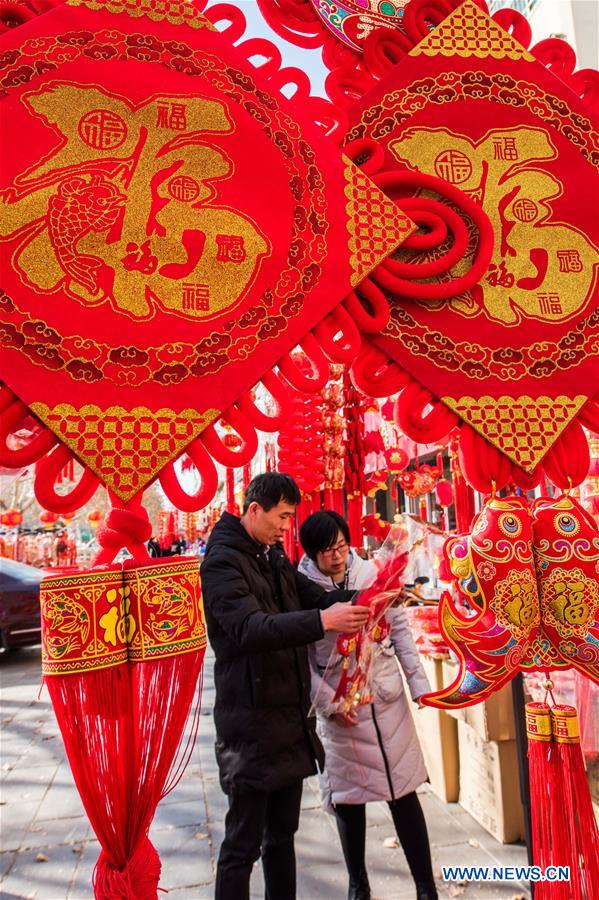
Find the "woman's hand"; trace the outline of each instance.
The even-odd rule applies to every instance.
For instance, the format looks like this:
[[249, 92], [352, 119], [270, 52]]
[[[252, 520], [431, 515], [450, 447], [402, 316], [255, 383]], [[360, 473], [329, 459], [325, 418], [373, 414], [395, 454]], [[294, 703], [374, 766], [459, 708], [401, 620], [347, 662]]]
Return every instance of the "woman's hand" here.
[[353, 708], [346, 712], [341, 712], [333, 715], [331, 718], [337, 725], [344, 727], [352, 727], [358, 724], [358, 714], [357, 709]]
[[389, 604], [390, 608], [395, 608], [404, 606], [405, 602], [409, 599], [410, 595], [403, 583], [401, 583], [397, 595], [391, 603]]

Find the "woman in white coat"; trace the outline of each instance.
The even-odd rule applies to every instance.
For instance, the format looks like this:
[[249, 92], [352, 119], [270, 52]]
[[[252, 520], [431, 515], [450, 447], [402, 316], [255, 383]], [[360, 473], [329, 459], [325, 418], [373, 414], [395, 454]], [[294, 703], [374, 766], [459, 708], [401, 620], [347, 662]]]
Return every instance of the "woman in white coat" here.
[[[399, 669], [401, 664], [413, 701], [431, 689], [420, 662], [403, 608], [390, 608], [385, 615], [390, 628], [389, 634], [376, 646], [372, 665], [370, 689], [374, 700], [348, 713], [337, 713], [332, 700], [341, 675], [342, 657], [335, 653], [337, 635], [327, 635], [309, 649], [312, 675], [312, 696], [318, 719], [318, 729], [326, 754], [325, 770], [320, 780], [325, 808], [335, 813], [342, 847], [350, 879], [348, 900], [367, 900], [371, 897], [365, 861], [366, 814], [365, 804], [370, 801], [387, 801], [399, 839], [416, 885], [418, 900], [437, 900], [426, 823], [416, 791], [427, 775]], [[300, 529], [300, 539], [305, 552], [298, 570], [329, 591], [339, 587], [358, 590], [372, 585], [377, 573], [375, 562], [362, 560], [350, 547], [350, 535], [346, 521], [337, 513], [327, 510], [310, 515]]]

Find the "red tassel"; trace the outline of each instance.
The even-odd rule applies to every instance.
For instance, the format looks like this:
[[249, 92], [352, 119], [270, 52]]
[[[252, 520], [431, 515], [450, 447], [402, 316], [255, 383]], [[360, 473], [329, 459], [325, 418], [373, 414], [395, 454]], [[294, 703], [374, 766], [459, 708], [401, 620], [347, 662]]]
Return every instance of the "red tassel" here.
[[599, 830], [595, 817], [581, 750], [577, 715], [574, 707], [566, 705], [556, 705], [551, 709], [552, 729], [556, 749], [557, 763], [561, 777], [560, 801], [569, 819], [563, 837], [570, 867], [570, 879], [567, 895], [571, 900], [590, 900], [599, 897]]
[[95, 867], [93, 878], [94, 895], [97, 900], [143, 900], [154, 900], [157, 896], [158, 885], [161, 872], [161, 863], [157, 852], [148, 838], [144, 838], [139, 844], [134, 854], [127, 862], [123, 870], [116, 870], [111, 866], [106, 854], [102, 851]]
[[453, 484], [454, 507], [456, 522], [456, 530], [458, 534], [468, 533], [475, 513], [474, 504], [474, 494], [472, 489], [465, 479], [459, 463], [459, 431], [455, 430], [452, 435], [450, 442], [450, 462]]
[[176, 784], [187, 760], [189, 747], [183, 747], [178, 762], [174, 762], [203, 663], [204, 650], [168, 658], [125, 665], [82, 674], [49, 677], [45, 680], [65, 745], [73, 776], [91, 825], [103, 848], [94, 873], [95, 900], [149, 900], [156, 897], [161, 868], [157, 853], [146, 837], [158, 802]]
[[[148, 560], [141, 566], [133, 558], [121, 566], [103, 567], [71, 575], [58, 574], [42, 581], [40, 599], [42, 618], [42, 664], [47, 686], [78, 791], [102, 850], [93, 879], [96, 900], [156, 900], [161, 863], [147, 836], [157, 804], [177, 783], [188, 761], [200, 721], [197, 709], [189, 739], [181, 741], [203, 663], [206, 637], [202, 617], [197, 560], [190, 558], [170, 558], [168, 562]], [[142, 513], [112, 509], [103, 539], [103, 553], [120, 540], [118, 528], [125, 522], [143, 528]], [[137, 533], [127, 543], [135, 548]]]
[[237, 514], [238, 510], [235, 501], [235, 474], [233, 468], [227, 467], [226, 472], [226, 511], [233, 514]]
[[[555, 749], [552, 739], [550, 708], [547, 703], [527, 703], [526, 710], [530, 790], [531, 798], [532, 848], [534, 864], [544, 868], [550, 865], [566, 865], [564, 837], [566, 824], [563, 801], [560, 797], [561, 782]], [[568, 886], [566, 882], [536, 882], [535, 887], [535, 900], [568, 900]]]
[[295, 532], [295, 525], [292, 521], [289, 528], [284, 534], [283, 544], [286, 554], [292, 563], [295, 563], [297, 559], [297, 554]]
[[599, 896], [599, 831], [595, 818], [581, 750], [575, 707], [556, 705], [550, 708], [547, 703], [528, 703], [526, 707], [531, 803], [533, 858], [535, 864], [545, 870], [547, 866], [570, 867], [570, 881], [535, 882], [535, 900], [589, 900]]
[[341, 515], [343, 515], [344, 511], [344, 497], [343, 490], [340, 488], [333, 490], [333, 502], [332, 507], [335, 511]]
[[342, 515], [343, 515], [343, 493], [342, 489], [330, 488], [326, 488], [323, 492], [323, 508], [325, 509], [332, 510]]
[[353, 546], [361, 546], [363, 538], [362, 513], [363, 498], [361, 493], [353, 496], [348, 497], [347, 508], [347, 520]]

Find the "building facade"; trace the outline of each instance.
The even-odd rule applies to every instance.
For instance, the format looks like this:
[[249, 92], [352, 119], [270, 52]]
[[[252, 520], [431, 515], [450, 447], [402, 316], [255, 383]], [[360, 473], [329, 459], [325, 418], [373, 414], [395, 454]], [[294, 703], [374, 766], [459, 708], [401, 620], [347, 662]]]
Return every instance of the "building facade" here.
[[505, 7], [513, 8], [524, 14], [530, 23], [533, 31], [533, 44], [548, 37], [562, 37], [576, 50], [577, 60], [577, 68], [599, 68], [599, 2], [595, 0], [490, 0], [489, 6], [491, 13]]

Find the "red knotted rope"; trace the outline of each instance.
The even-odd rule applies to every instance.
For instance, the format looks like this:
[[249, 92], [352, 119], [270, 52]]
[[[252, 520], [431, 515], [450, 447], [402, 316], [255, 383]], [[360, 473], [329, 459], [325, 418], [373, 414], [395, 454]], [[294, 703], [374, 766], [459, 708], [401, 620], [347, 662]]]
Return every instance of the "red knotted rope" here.
[[122, 871], [113, 868], [103, 850], [101, 852], [94, 871], [93, 878], [94, 893], [96, 900], [132, 900], [132, 898], [152, 898], [157, 896], [157, 886], [159, 882], [161, 871], [161, 863], [157, 851], [148, 838], [144, 837], [139, 843], [134, 853]]
[[109, 512], [103, 525], [98, 528], [97, 540], [102, 549], [98, 553], [94, 560], [93, 565], [110, 564], [120, 549], [125, 548], [131, 553], [136, 562], [142, 562], [150, 558], [145, 544], [152, 535], [152, 527], [146, 510], [142, 505], [142, 491], [129, 501], [123, 501], [111, 492], [109, 492], [113, 507]]

